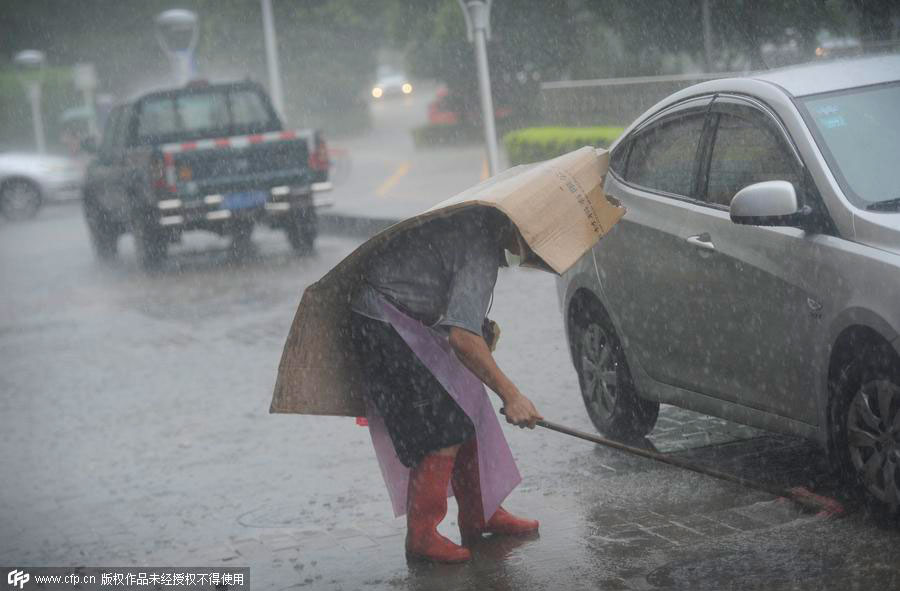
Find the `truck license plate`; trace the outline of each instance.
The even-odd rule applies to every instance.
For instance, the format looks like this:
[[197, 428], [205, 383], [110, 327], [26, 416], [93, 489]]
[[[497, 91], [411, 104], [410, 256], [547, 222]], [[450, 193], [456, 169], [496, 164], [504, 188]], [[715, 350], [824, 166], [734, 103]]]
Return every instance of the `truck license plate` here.
[[225, 194], [223, 202], [223, 208], [232, 210], [263, 206], [267, 200], [267, 193], [263, 191], [249, 191], [245, 192], [235, 192]]

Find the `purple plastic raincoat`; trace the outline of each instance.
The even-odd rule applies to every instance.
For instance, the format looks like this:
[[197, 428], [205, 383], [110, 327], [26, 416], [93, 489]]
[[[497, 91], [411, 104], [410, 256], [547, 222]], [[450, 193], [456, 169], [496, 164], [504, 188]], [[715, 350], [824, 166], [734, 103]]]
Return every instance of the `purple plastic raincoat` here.
[[[435, 330], [404, 314], [389, 303], [381, 300], [385, 317], [412, 350], [471, 419], [476, 432], [482, 503], [486, 520], [490, 518], [506, 497], [521, 481], [521, 477], [504, 436], [495, 411], [490, 403], [483, 383], [461, 363], [451, 348], [447, 338]], [[409, 469], [400, 462], [383, 421], [374, 406], [370, 402], [366, 407], [370, 433], [396, 517], [406, 514]], [[448, 486], [448, 496], [452, 496], [452, 490]]]

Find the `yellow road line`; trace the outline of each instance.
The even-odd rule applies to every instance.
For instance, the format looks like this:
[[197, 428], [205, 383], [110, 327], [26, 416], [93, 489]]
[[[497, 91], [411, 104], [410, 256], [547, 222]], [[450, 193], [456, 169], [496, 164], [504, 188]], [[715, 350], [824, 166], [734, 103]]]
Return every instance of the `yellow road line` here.
[[488, 160], [486, 156], [483, 159], [480, 180], [483, 181], [489, 178], [490, 175], [489, 170]]
[[379, 197], [383, 197], [409, 172], [410, 166], [410, 162], [402, 162], [393, 173], [390, 177], [388, 177], [377, 189], [375, 194]]

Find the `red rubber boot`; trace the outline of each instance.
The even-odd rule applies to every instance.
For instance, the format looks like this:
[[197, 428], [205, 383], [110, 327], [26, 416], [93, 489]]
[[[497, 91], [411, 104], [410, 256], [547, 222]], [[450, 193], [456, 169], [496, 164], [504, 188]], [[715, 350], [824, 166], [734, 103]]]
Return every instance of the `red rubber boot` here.
[[459, 506], [458, 522], [463, 545], [470, 546], [479, 540], [484, 533], [503, 535], [518, 535], [532, 533], [539, 529], [539, 521], [517, 517], [507, 512], [501, 506], [485, 524], [481, 493], [476, 440], [474, 437], [461, 446], [457, 454], [452, 479], [453, 490]]
[[468, 561], [471, 557], [469, 550], [454, 543], [437, 532], [436, 528], [446, 515], [447, 509], [447, 487], [454, 464], [454, 457], [431, 454], [424, 457], [410, 473], [408, 492], [406, 553], [408, 557], [444, 563], [458, 563]]

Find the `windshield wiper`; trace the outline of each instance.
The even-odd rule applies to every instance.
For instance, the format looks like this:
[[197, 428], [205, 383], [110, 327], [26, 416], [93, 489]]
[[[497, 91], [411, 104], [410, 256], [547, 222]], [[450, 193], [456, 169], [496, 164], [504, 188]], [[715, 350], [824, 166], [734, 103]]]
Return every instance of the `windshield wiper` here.
[[873, 211], [896, 211], [900, 210], [900, 197], [871, 203], [866, 206], [866, 210]]

